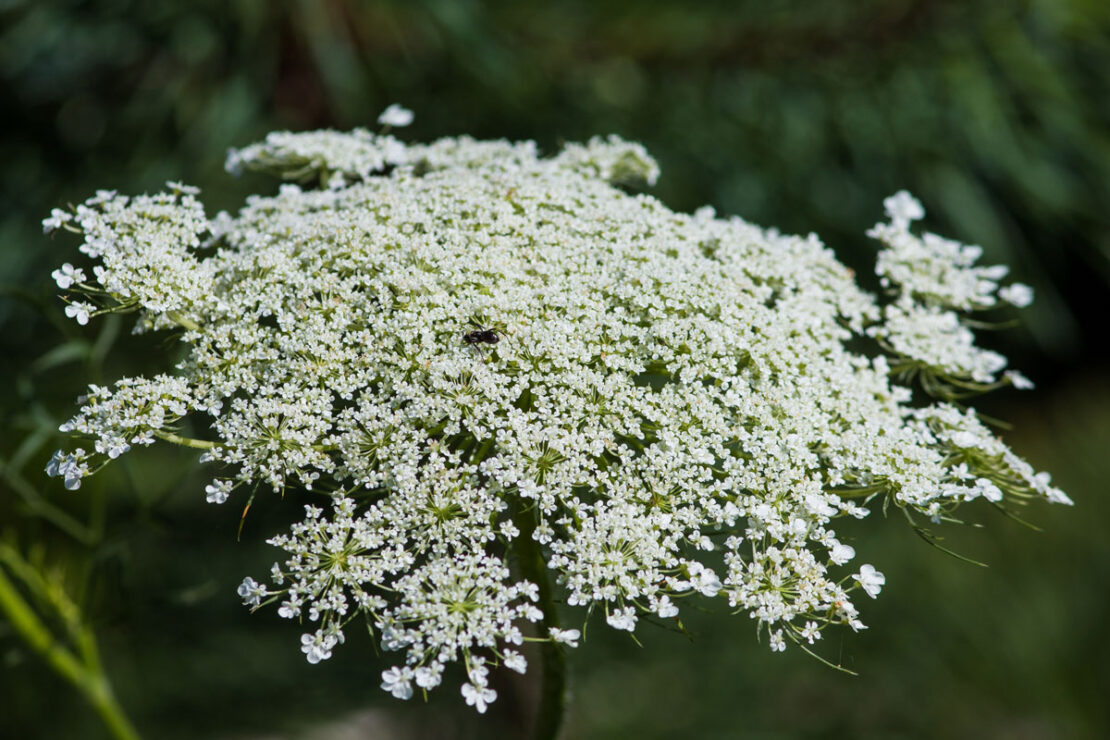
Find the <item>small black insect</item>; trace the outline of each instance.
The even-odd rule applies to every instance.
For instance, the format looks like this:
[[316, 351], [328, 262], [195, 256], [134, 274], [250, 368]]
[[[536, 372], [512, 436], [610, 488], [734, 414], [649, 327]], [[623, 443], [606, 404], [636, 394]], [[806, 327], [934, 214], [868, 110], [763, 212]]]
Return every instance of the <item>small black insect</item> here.
[[497, 331], [493, 329], [478, 329], [465, 334], [463, 338], [466, 343], [471, 345], [478, 344], [494, 344], [499, 341], [499, 337]]

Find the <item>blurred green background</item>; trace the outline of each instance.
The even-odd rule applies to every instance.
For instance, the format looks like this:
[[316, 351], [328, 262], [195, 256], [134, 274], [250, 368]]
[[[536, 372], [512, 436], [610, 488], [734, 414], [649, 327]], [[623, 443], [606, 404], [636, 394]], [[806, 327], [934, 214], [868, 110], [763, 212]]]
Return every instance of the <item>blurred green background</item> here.
[[[925, 202], [930, 230], [984, 246], [987, 262], [1007, 262], [1039, 295], [1021, 328], [985, 337], [1041, 386], [1030, 395], [1004, 391], [982, 400], [983, 409], [1015, 424], [1005, 439], [1077, 500], [1076, 509], [1033, 507], [1026, 515], [1042, 533], [980, 510], [966, 512], [984, 528], [948, 528], [946, 544], [991, 566], [977, 569], [929, 548], [896, 519], [856, 528], [856, 550], [889, 578], [881, 599], [865, 605], [866, 633], [838, 636], [824, 650], [861, 674], [858, 679], [833, 672], [795, 650], [777, 656], [755, 642], [752, 622], [723, 613], [690, 615], [695, 640], [642, 629], [643, 648], [598, 626], [571, 659], [573, 693], [566, 737], [1108, 738], [1110, 527], [1110, 357], [1104, 337], [1110, 279], [1110, 4], [1103, 0], [666, 1], [578, 0], [532, 4], [507, 0], [279, 1], [0, 0], [0, 445], [0, 537], [68, 593], [96, 633], [120, 702], [148, 738], [521, 737], [535, 696], [530, 682], [505, 683], [491, 713], [480, 719], [449, 689], [404, 705], [376, 688], [386, 661], [358, 634], [327, 663], [310, 667], [297, 649], [297, 629], [267, 610], [250, 616], [233, 593], [243, 574], [263, 574], [276, 554], [261, 542], [296, 514], [298, 501], [259, 501], [236, 542], [237, 513], [203, 504], [204, 474], [193, 452], [155, 447], [132, 454], [73, 494], [40, 473], [84, 385], [164, 366], [167, 347], [158, 337], [132, 337], [127, 322], [103, 321], [82, 329], [64, 318], [49, 271], [78, 256], [73, 238], [43, 238], [39, 221], [54, 207], [82, 200], [98, 188], [149, 192], [170, 178], [201, 186], [210, 210], [234, 209], [247, 193], [276, 187], [262, 179], [233, 180], [222, 172], [223, 153], [276, 129], [370, 126], [387, 103], [400, 102], [418, 114], [405, 139], [454, 135], [536, 139], [544, 150], [610, 131], [644, 143], [664, 170], [654, 194], [679, 211], [706, 205], [787, 231], [816, 232], [862, 275], [869, 275], [875, 249], [862, 233], [881, 216], [881, 198], [907, 187]], [[0, 738], [107, 738], [95, 714], [0, 618]]]

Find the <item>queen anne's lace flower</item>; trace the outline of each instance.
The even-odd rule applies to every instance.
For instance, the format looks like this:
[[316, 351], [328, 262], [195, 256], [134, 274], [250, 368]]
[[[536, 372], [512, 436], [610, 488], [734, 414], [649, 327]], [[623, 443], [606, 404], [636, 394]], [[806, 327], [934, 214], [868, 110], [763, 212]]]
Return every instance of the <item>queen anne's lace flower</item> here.
[[[54, 278], [78, 297], [68, 312], [82, 324], [95, 313], [138, 310], [140, 329], [180, 329], [187, 353], [173, 373], [94, 386], [65, 430], [92, 441], [95, 452], [58, 453], [46, 469], [71, 488], [112, 457], [160, 438], [204, 449], [204, 459], [223, 467], [206, 498], [220, 503], [242, 484], [309, 489], [320, 499], [290, 531], [269, 541], [285, 553], [272, 570], [273, 591], [248, 577], [238, 591], [251, 608], [274, 602], [281, 616], [307, 623], [301, 649], [313, 664], [329, 658], [352, 618], [368, 624], [399, 663], [382, 672], [382, 688], [401, 699], [436, 687], [452, 661], [465, 667], [462, 697], [481, 712], [497, 697], [486, 678], [490, 667], [527, 668], [518, 647], [528, 631], [565, 646], [576, 647], [582, 631], [558, 628], [552, 603], [514, 569], [517, 548], [538, 549], [566, 604], [602, 612], [613, 629], [635, 631], [639, 619], [672, 619], [686, 597], [717, 598], [757, 620], [777, 652], [789, 642], [812, 644], [830, 624], [863, 629], [852, 594], [876, 596], [886, 579], [869, 564], [848, 575], [855, 548], [836, 539], [836, 518], [865, 516], [871, 499], [937, 520], [973, 498], [998, 506], [1023, 498], [1069, 499], [989, 432], [970, 408], [925, 403], [897, 380], [915, 377], [946, 398], [1025, 377], [1001, 373], [1006, 360], [977, 346], [961, 312], [1029, 302], [1026, 288], [998, 288], [1004, 269], [974, 267], [979, 250], [910, 229], [925, 213], [908, 193], [887, 200], [889, 221], [871, 231], [885, 246], [877, 265], [891, 300], [868, 296], [816, 237], [787, 236], [703, 209], [692, 215], [674, 213], [649, 196], [628, 194], [611, 183], [654, 182], [659, 168], [641, 147], [611, 136], [540, 159], [533, 144], [447, 139], [421, 146], [358, 130], [271, 134], [265, 141], [229, 154], [228, 169], [257, 169], [320, 187], [285, 184], [274, 197], [251, 197], [238, 215], [207, 218], [192, 188], [174, 184], [166, 194], [131, 198], [103, 191], [71, 213], [54, 211], [43, 226], [81, 231], [95, 281], [67, 263]], [[188, 417], [210, 430], [206, 441], [178, 436]], [[879, 341], [867, 357], [851, 349], [869, 336]], [[403, 125], [397, 110], [382, 123]]]

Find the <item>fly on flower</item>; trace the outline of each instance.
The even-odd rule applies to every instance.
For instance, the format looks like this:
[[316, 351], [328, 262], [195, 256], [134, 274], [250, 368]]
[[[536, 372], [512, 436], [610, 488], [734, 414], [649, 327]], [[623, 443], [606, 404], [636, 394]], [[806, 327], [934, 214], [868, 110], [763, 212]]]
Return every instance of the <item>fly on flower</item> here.
[[470, 345], [481, 344], [496, 344], [499, 340], [499, 336], [497, 331], [492, 329], [476, 329], [463, 335], [463, 341]]

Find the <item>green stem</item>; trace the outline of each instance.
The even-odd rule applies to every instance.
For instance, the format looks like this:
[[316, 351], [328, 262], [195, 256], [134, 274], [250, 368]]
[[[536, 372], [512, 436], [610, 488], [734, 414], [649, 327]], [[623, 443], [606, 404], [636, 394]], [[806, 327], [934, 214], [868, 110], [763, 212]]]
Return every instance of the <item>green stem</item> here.
[[200, 329], [200, 325], [188, 318], [177, 312], [169, 312], [167, 315], [169, 319], [173, 321], [187, 330], [196, 331]]
[[89, 687], [83, 691], [113, 736], [118, 740], [142, 740], [130, 722], [115, 698], [105, 675], [101, 674], [91, 678]]
[[[216, 447], [218, 443], [211, 441], [185, 437], [169, 432], [162, 430], [153, 430], [153, 434], [157, 437], [165, 441], [192, 448], [208, 450]], [[324, 452], [330, 452], [339, 448], [334, 445], [327, 445], [320, 444], [316, 445], [310, 445], [312, 450]]]
[[[549, 641], [541, 643], [541, 686], [540, 701], [533, 736], [538, 740], [554, 740], [558, 737], [565, 713], [567, 693], [567, 670], [565, 650], [561, 644]], [[518, 501], [514, 515], [515, 524], [521, 532], [514, 542], [522, 574], [525, 578], [538, 586], [540, 608], [544, 614], [540, 627], [545, 637], [550, 634], [550, 629], [558, 626], [556, 606], [545, 560], [539, 545], [533, 537], [536, 523], [534, 509], [528, 510]]]
[[154, 430], [154, 435], [166, 441], [183, 446], [199, 449], [212, 449], [216, 447], [216, 443], [209, 441], [183, 437], [172, 433], [160, 430]]
[[0, 608], [15, 629], [35, 652], [39, 654], [55, 671], [79, 690], [95, 709], [108, 729], [117, 740], [139, 740], [139, 736], [116, 701], [107, 678], [100, 667], [92, 634], [87, 628], [83, 629], [80, 642], [87, 665], [78, 660], [70, 650], [56, 640], [31, 609], [0, 567]]
[[12, 625], [34, 651], [40, 654], [56, 672], [72, 683], [79, 686], [83, 683], [83, 668], [70, 651], [54, 640], [50, 633], [39, 620], [7, 576], [4, 570], [0, 567], [0, 607]]
[[844, 500], [852, 499], [865, 498], [888, 490], [889, 484], [885, 482], [869, 486], [854, 488], [837, 489], [835, 488], [826, 490]]

